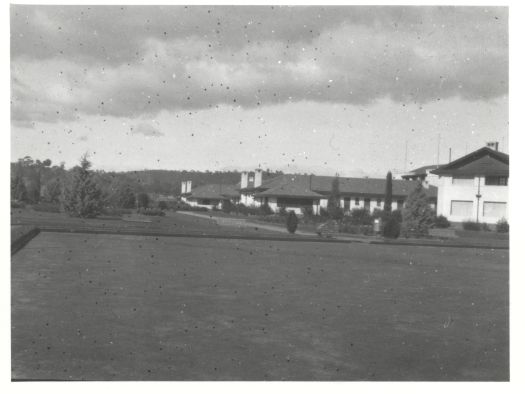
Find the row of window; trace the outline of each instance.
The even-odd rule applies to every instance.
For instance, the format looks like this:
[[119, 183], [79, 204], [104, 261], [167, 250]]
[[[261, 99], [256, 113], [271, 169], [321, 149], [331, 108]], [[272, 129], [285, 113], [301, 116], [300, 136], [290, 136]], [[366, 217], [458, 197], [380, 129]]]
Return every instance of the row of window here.
[[[484, 183], [487, 186], [508, 186], [508, 176], [486, 176]], [[452, 184], [465, 186], [469, 186], [474, 185], [474, 177], [452, 177]]]
[[[466, 217], [470, 217], [473, 215], [474, 203], [473, 201], [469, 201], [451, 200], [450, 214], [453, 216]], [[506, 202], [483, 202], [483, 211], [482, 213], [483, 217], [498, 218], [506, 217]]]
[[[351, 198], [349, 197], [345, 197], [344, 200], [344, 209], [346, 210], [350, 209], [350, 204]], [[370, 207], [371, 199], [365, 197], [364, 202], [364, 206], [366, 207]], [[361, 199], [359, 197], [355, 197], [354, 200], [354, 205], [359, 206], [360, 204]], [[378, 207], [382, 205], [383, 201], [381, 198], [379, 198], [375, 200]], [[404, 203], [404, 200], [397, 200], [397, 205], [398, 207], [402, 207]]]

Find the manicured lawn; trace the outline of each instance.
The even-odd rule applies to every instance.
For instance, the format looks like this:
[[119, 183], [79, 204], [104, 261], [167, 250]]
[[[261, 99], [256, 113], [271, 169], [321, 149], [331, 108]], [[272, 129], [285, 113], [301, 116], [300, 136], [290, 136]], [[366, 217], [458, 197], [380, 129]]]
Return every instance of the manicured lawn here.
[[12, 378], [18, 379], [222, 380], [508, 380], [508, 251], [379, 245], [311, 243], [44, 233], [35, 238], [12, 258]]

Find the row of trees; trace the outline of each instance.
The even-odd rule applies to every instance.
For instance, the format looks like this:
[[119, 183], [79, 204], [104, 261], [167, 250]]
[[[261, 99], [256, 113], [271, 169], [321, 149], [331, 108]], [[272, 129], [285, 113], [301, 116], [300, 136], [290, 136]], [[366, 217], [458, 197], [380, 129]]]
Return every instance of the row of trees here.
[[[92, 165], [86, 153], [81, 159], [79, 164], [69, 171], [65, 170], [63, 164], [59, 167], [51, 167], [51, 160], [40, 162], [27, 157], [18, 161], [11, 182], [11, 199], [16, 202], [23, 203], [38, 204], [42, 202], [54, 204], [61, 204], [66, 212], [72, 216], [89, 218], [99, 216], [105, 207], [110, 207], [127, 209], [140, 208], [148, 208], [150, 201], [148, 194], [144, 192], [137, 192], [136, 188], [118, 178], [109, 178], [103, 173], [96, 172], [91, 169]], [[47, 182], [42, 186], [43, 175], [47, 168]]]

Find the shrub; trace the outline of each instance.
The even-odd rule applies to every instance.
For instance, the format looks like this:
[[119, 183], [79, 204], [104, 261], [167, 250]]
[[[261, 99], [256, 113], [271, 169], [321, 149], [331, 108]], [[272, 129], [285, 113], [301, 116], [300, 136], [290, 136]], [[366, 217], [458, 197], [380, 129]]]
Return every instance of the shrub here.
[[267, 204], [263, 204], [259, 209], [260, 214], [264, 216], [273, 214], [273, 212], [269, 205]]
[[137, 202], [138, 208], [148, 208], [150, 200], [149, 201], [149, 196], [145, 193], [142, 192], [137, 195]]
[[168, 205], [166, 201], [159, 201], [157, 205], [158, 209], [162, 210], [166, 210], [168, 209]]
[[343, 233], [353, 234], [372, 235], [373, 235], [373, 225], [353, 224], [349, 221], [342, 221], [344, 222], [339, 225], [339, 231]]
[[470, 221], [464, 221], [462, 224], [464, 230], [475, 231], [480, 231], [481, 229], [481, 224], [477, 222], [472, 221], [468, 220]]
[[13, 200], [17, 200], [22, 202], [27, 201], [28, 195], [26, 187], [22, 177], [18, 174], [13, 178], [11, 180], [11, 199]]
[[237, 210], [240, 214], [247, 215], [261, 215], [263, 211], [260, 209], [263, 207], [259, 207], [247, 206], [242, 203], [238, 205]]
[[32, 209], [36, 211], [43, 212], [59, 213], [60, 212], [60, 208], [59, 204], [48, 203], [46, 202], [40, 202], [40, 203], [32, 205]]
[[230, 213], [235, 210], [235, 208], [231, 202], [230, 200], [224, 200], [222, 203], [222, 211], [226, 213]]
[[301, 207], [301, 211], [304, 217], [305, 216], [313, 216], [313, 207], [310, 205], [305, 206]]
[[437, 228], [449, 228], [451, 224], [450, 223], [448, 219], [444, 216], [442, 215], [438, 215], [440, 216], [435, 217], [434, 222], [434, 226]]
[[428, 200], [421, 182], [418, 182], [414, 190], [408, 196], [405, 206], [402, 211], [402, 232], [405, 237], [413, 236], [417, 237], [426, 236], [428, 235], [428, 231], [434, 220], [434, 213], [429, 204], [428, 205]]
[[289, 233], [295, 233], [296, 229], [297, 229], [298, 221], [297, 217], [294, 211], [290, 211], [288, 214], [286, 222], [286, 226]]
[[499, 220], [496, 225], [496, 231], [500, 233], [508, 233], [509, 231], [509, 225], [506, 219], [504, 218], [503, 218]]
[[165, 216], [165, 212], [160, 209], [150, 208], [139, 208], [137, 211], [137, 213], [144, 215], [151, 216]]
[[280, 206], [282, 207], [279, 207], [279, 212], [278, 210], [279, 215], [283, 216], [287, 216], [288, 212], [287, 212], [285, 207], [284, 206]]
[[402, 222], [400, 213], [395, 211], [391, 212], [386, 212], [383, 216], [383, 223], [384, 223], [382, 232], [384, 237], [389, 238], [398, 238], [400, 234], [401, 230], [401, 222]]
[[323, 218], [325, 219], [329, 217], [328, 210], [325, 208], [321, 207], [319, 211], [319, 215]]
[[373, 218], [368, 209], [362, 208], [355, 208], [350, 211], [349, 223], [353, 225], [371, 225], [373, 221]]

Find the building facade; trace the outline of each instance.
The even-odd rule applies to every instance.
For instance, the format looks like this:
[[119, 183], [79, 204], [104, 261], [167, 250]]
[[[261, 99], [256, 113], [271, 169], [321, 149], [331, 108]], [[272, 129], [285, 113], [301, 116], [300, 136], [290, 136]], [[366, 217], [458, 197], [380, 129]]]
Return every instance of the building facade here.
[[[246, 174], [247, 184], [241, 181], [241, 185], [247, 185], [240, 188], [240, 201], [246, 205], [259, 206], [267, 204], [275, 213], [282, 209], [299, 213], [309, 206], [314, 214], [319, 214], [322, 209], [327, 209], [328, 201], [332, 191], [332, 185], [335, 177], [325, 176], [285, 174], [265, 180], [253, 176], [253, 184], [250, 183], [250, 174]], [[366, 209], [372, 212], [376, 209], [382, 210], [384, 206], [384, 199], [386, 188], [386, 179], [370, 178], [356, 178], [338, 177], [339, 184], [340, 206], [346, 213], [356, 208]], [[408, 196], [416, 187], [417, 182], [405, 180], [392, 180], [393, 193], [392, 210], [401, 209]], [[426, 184], [425, 188], [430, 205], [436, 209], [437, 188]]]
[[452, 222], [474, 221], [494, 224], [504, 218], [508, 220], [508, 189], [509, 167], [509, 155], [487, 146], [440, 167], [431, 172], [439, 177], [438, 182], [437, 214], [445, 216]]

